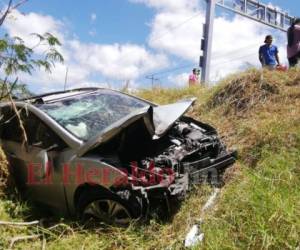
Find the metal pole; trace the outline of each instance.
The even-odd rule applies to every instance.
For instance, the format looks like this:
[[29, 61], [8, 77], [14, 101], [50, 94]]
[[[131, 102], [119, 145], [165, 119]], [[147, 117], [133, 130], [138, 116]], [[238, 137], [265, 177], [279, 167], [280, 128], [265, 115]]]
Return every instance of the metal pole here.
[[64, 84], [64, 92], [66, 89], [68, 77], [68, 67], [66, 67], [65, 81]]
[[151, 81], [152, 90], [154, 87], [155, 80], [156, 82], [157, 80], [158, 82], [159, 78], [155, 78], [154, 75], [155, 74], [147, 76], [146, 75], [146, 79], [152, 80]]
[[212, 47], [212, 43], [213, 29], [214, 21], [216, 0], [206, 0], [207, 2], [205, 27], [204, 32], [205, 45], [204, 46], [204, 59], [202, 71], [201, 76], [201, 81], [205, 84], [209, 83], [210, 67], [211, 53]]

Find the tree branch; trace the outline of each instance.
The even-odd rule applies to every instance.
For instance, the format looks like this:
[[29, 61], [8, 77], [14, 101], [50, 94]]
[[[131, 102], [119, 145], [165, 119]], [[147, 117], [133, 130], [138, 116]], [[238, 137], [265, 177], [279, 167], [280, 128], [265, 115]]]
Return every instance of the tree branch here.
[[6, 10], [0, 19], [0, 25], [1, 27], [4, 22], [7, 16], [12, 10], [16, 9], [20, 6], [28, 1], [29, 0], [22, 0], [17, 3], [16, 4], [12, 6], [12, 4], [13, 0], [10, 0], [8, 6]]
[[[17, 117], [21, 131], [22, 131], [23, 138], [23, 142], [22, 145], [25, 146], [23, 145], [27, 144], [28, 140], [25, 128], [24, 129], [23, 123], [21, 119], [21, 117], [18, 111], [14, 101], [12, 98], [11, 94], [8, 95], [10, 101], [12, 105], [12, 107]], [[8, 93], [9, 93], [9, 90], [7, 84], [7, 76], [4, 81], [5, 86]], [[17, 77], [14, 83], [17, 83], [18, 79]]]
[[0, 25], [1, 27], [3, 23], [7, 16], [10, 12], [11, 10], [12, 0], [10, 0], [7, 8], [3, 15], [0, 19]]
[[22, 236], [18, 236], [11, 239], [10, 248], [8, 249], [12, 249], [15, 243], [16, 242], [22, 240], [26, 240], [39, 238], [42, 236], [38, 234], [36, 235]]
[[26, 222], [16, 222], [4, 221], [0, 221], [0, 225], [16, 226], [28, 226], [35, 225], [39, 224], [39, 222], [37, 219], [36, 221]]
[[12, 9], [10, 10], [18, 8], [19, 6], [27, 2], [29, 0], [22, 0], [16, 4], [10, 8]]

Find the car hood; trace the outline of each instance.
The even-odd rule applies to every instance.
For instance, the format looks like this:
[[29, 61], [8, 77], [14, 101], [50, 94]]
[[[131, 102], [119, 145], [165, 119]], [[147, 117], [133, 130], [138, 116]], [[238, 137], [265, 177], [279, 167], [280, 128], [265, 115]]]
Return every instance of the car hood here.
[[182, 100], [173, 104], [163, 105], [153, 107], [149, 105], [141, 109], [139, 109], [118, 121], [114, 123], [105, 129], [98, 135], [92, 138], [86, 142], [78, 149], [77, 153], [78, 157], [83, 155], [101, 144], [106, 142], [121, 132], [130, 125], [142, 119], [148, 131], [152, 136], [154, 140], [158, 139], [166, 133], [170, 129], [177, 119], [181, 117], [185, 113], [186, 113], [190, 106], [195, 102], [196, 98], [192, 98], [188, 99]]

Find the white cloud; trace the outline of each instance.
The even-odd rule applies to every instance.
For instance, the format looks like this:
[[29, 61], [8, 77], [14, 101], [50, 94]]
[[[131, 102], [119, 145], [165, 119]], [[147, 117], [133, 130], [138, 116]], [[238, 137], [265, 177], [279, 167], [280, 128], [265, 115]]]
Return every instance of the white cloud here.
[[84, 65], [92, 71], [101, 73], [103, 76], [118, 80], [131, 79], [135, 79], [149, 71], [168, 66], [168, 58], [162, 54], [153, 54], [149, 52], [144, 48], [140, 46], [132, 44], [110, 44], [106, 45], [100, 44], [86, 44], [80, 43], [77, 39], [69, 43], [75, 59], [79, 62], [84, 62]]
[[268, 29], [254, 22], [238, 16], [237, 16], [230, 20], [220, 17], [215, 19], [215, 24], [213, 46], [213, 51], [211, 63], [211, 80], [214, 81], [219, 79], [229, 74], [243, 69], [249, 65], [259, 66], [258, 55], [258, 47], [263, 44], [263, 38], [267, 30]]
[[175, 11], [189, 10], [198, 8], [199, 4], [199, 1], [197, 0], [129, 0], [130, 2], [137, 3], [141, 3], [145, 4], [149, 7], [155, 8], [160, 10]]
[[[67, 66], [59, 63], [57, 63], [53, 69], [52, 67], [52, 73], [50, 74], [41, 70], [42, 71], [36, 70], [33, 75], [24, 74], [20, 74], [20, 80], [25, 83], [28, 83], [30, 87], [34, 89], [38, 92], [44, 92], [48, 90], [62, 90], [64, 85], [67, 68]], [[68, 73], [67, 82], [72, 86], [80, 85], [81, 83], [85, 82], [88, 77], [90, 73], [87, 69], [80, 66], [80, 65], [73, 64], [68, 66]]]
[[[24, 15], [17, 11], [15, 11], [10, 19], [5, 23], [4, 27], [11, 36], [18, 36], [24, 39], [30, 47], [34, 46], [37, 42], [28, 34], [50, 32], [59, 38], [63, 45], [60, 51], [65, 59], [65, 64], [56, 64], [51, 74], [41, 71], [34, 72], [32, 76], [22, 74], [20, 80], [29, 84], [30, 88], [37, 89], [39, 93], [40, 90], [62, 88], [64, 82], [67, 66], [69, 70], [68, 81], [73, 86], [79, 86], [85, 83], [96, 82], [92, 76], [97, 76], [108, 79], [113, 82], [117, 81], [134, 80], [152, 70], [156, 70], [168, 66], [169, 62], [167, 57], [160, 53], [151, 52], [142, 46], [134, 44], [109, 44], [83, 43], [76, 39], [72, 39], [68, 36], [68, 32], [62, 22], [50, 16], [41, 15], [36, 13], [31, 13]], [[44, 50], [40, 48], [38, 52]]]
[[[152, 31], [149, 38], [149, 45], [154, 48], [180, 57], [186, 59], [197, 61], [199, 57], [200, 47], [200, 42], [202, 34], [202, 30], [203, 16], [200, 12], [184, 11], [178, 12], [162, 12], [157, 14], [154, 19], [152, 25]], [[185, 25], [179, 25], [183, 23]]]
[[90, 17], [91, 22], [95, 22], [97, 18], [97, 15], [94, 13], [92, 13]]
[[199, 60], [200, 41], [202, 34], [202, 23], [204, 23], [204, 13], [200, 9], [199, 0], [176, 0], [178, 1], [170, 0], [130, 0], [131, 2], [138, 3], [142, 3], [149, 7], [155, 8], [157, 12], [154, 17], [150, 25], [151, 27], [151, 32], [149, 36], [148, 42], [151, 47], [157, 50], [183, 58], [191, 60], [195, 62]]
[[9, 35], [21, 37], [25, 41], [28, 46], [32, 46], [36, 45], [38, 40], [31, 34], [35, 33], [42, 34], [48, 32], [54, 35], [62, 42], [64, 42], [64, 36], [61, 32], [63, 25], [63, 23], [57, 20], [50, 16], [46, 15], [42, 15], [35, 13], [31, 12], [25, 15], [18, 11], [14, 10], [9, 17], [4, 21], [3, 27], [8, 31]]
[[87, 33], [92, 37], [96, 36], [97, 35], [97, 31], [94, 29], [91, 30]]
[[67, 84], [67, 88], [75, 88], [92, 87], [98, 87], [109, 88], [111, 87], [109, 83], [107, 82], [102, 82], [88, 81], [84, 81], [76, 84], [70, 85]]
[[172, 84], [179, 87], [183, 87], [188, 86], [188, 82], [189, 74], [187, 73], [181, 73], [183, 74], [173, 75], [169, 76], [168, 79], [171, 83]]

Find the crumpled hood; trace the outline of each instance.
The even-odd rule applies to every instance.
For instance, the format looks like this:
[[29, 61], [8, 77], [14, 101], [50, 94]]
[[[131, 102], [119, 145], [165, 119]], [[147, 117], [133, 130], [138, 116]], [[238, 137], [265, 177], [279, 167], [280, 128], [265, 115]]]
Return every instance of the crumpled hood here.
[[186, 113], [190, 106], [195, 102], [196, 98], [190, 98], [192, 99], [182, 100], [173, 104], [164, 105], [158, 106], [153, 108], [153, 121], [155, 129], [154, 139], [160, 138], [175, 122], [178, 118], [179, 118], [185, 113]]
[[148, 106], [138, 110], [121, 119], [105, 129], [97, 136], [84, 143], [78, 150], [76, 155], [81, 156], [103, 143], [108, 141], [115, 136], [124, 130], [125, 128], [141, 119], [143, 119], [145, 125], [149, 132], [153, 137], [153, 139], [158, 139], [166, 133], [170, 129], [177, 119], [178, 119], [185, 113], [186, 113], [190, 106], [195, 102], [196, 98], [192, 98], [190, 99], [182, 100], [173, 104], [163, 105], [152, 107], [153, 106]]

